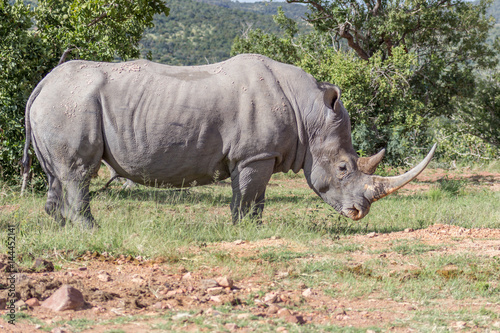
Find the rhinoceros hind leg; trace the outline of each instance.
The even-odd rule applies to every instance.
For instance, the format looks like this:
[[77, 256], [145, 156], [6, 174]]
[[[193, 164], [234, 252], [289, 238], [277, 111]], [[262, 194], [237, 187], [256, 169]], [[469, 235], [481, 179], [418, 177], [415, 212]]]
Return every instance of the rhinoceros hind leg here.
[[235, 224], [248, 214], [260, 220], [264, 206], [265, 190], [273, 172], [275, 160], [273, 159], [254, 161], [241, 168], [235, 168], [231, 175], [233, 195], [232, 197], [231, 208], [233, 223]]
[[49, 187], [45, 209], [48, 215], [52, 216], [61, 226], [65, 226], [66, 221], [62, 214], [62, 203], [63, 205], [62, 197], [63, 193], [62, 190], [62, 186], [59, 180], [51, 175], [48, 175], [48, 183]]
[[94, 217], [92, 216], [90, 208], [90, 196], [89, 191], [90, 179], [82, 181], [72, 180], [63, 182], [63, 186], [65, 189], [63, 215], [75, 223], [80, 223], [82, 227], [90, 229], [96, 226]]

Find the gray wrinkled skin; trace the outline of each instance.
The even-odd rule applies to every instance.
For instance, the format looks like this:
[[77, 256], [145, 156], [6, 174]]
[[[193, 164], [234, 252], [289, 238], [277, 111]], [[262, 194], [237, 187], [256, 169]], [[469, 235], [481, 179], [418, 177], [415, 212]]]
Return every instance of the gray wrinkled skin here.
[[371, 200], [365, 197], [366, 187], [372, 184], [370, 177], [357, 169], [358, 156], [352, 146], [349, 116], [340, 100], [340, 90], [334, 85], [316, 82], [313, 77], [296, 67], [276, 62], [259, 55], [241, 55], [221, 63], [192, 67], [172, 67], [143, 60], [120, 63], [73, 61], [58, 66], [36, 87], [28, 102], [26, 114], [27, 138], [26, 147], [32, 140], [38, 158], [48, 177], [49, 187], [46, 211], [62, 224], [68, 219], [82, 223], [86, 227], [94, 226], [89, 204], [89, 185], [91, 176], [104, 160], [121, 176], [136, 183], [157, 186], [169, 184], [175, 187], [210, 184], [215, 178], [219, 180], [231, 177], [233, 195], [231, 207], [234, 222], [248, 213], [261, 215], [266, 187], [272, 173], [303, 170], [309, 185], [316, 193], [343, 215], [357, 220], [368, 213]]

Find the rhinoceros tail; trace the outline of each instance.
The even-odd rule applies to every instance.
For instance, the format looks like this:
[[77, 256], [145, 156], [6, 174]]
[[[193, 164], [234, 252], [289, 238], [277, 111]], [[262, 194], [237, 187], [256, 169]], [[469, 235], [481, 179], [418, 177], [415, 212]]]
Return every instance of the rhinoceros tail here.
[[35, 89], [30, 96], [26, 105], [25, 118], [25, 144], [23, 152], [22, 165], [22, 175], [23, 179], [21, 189], [21, 196], [23, 196], [29, 180], [30, 176], [30, 169], [32, 160], [29, 151], [31, 140], [31, 132], [30, 113], [31, 107], [34, 101], [39, 94], [41, 89], [41, 83]]

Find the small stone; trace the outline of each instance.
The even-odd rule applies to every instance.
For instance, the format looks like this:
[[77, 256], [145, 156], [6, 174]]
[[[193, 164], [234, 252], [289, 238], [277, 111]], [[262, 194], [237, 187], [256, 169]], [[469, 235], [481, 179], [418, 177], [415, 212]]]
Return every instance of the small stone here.
[[200, 281], [201, 287], [202, 289], [206, 289], [218, 287], [219, 285], [217, 281], [213, 279], [205, 279]]
[[264, 302], [270, 304], [275, 303], [277, 301], [278, 297], [278, 295], [274, 293], [267, 293], [264, 298]]
[[273, 240], [277, 240], [281, 238], [280, 236], [273, 236], [269, 239]]
[[312, 288], [309, 288], [307, 289], [302, 292], [302, 296], [307, 297], [311, 297], [313, 294], [312, 290], [310, 289]]
[[377, 333], [373, 330], [369, 329], [365, 332], [368, 333]]
[[287, 277], [289, 276], [289, 272], [285, 271], [281, 271], [283, 272], [278, 272], [277, 274], [278, 278], [282, 279]]
[[189, 273], [184, 274], [181, 279], [184, 280], [191, 280], [193, 277], [191, 272], [187, 272]]
[[172, 320], [177, 321], [182, 321], [186, 320], [191, 317], [193, 316], [186, 312], [180, 312], [182, 313], [178, 313], [172, 317]]
[[102, 313], [106, 312], [106, 309], [102, 307], [98, 306], [95, 307], [91, 310], [96, 313]]
[[494, 326], [492, 327], [500, 328], [500, 321], [497, 321], [492, 324]]
[[105, 272], [98, 274], [97, 278], [101, 281], [103, 282], [107, 282], [111, 281], [111, 278], [109, 273]]
[[66, 333], [67, 331], [60, 327], [58, 327], [53, 329], [49, 332], [54, 333]]
[[28, 306], [23, 300], [19, 300], [14, 303], [16, 309], [21, 310], [25, 310], [29, 307]]
[[412, 228], [407, 228], [403, 231], [406, 233], [409, 233], [414, 231], [414, 229]]
[[366, 236], [369, 238], [373, 238], [377, 236], [378, 235], [374, 232], [370, 232], [372, 233], [368, 233]]
[[224, 292], [224, 288], [222, 287], [215, 287], [213, 288], [208, 288], [207, 291], [208, 294], [213, 296], [222, 294]]
[[216, 278], [216, 282], [222, 287], [228, 288], [232, 288], [234, 284], [233, 280], [229, 277], [223, 276], [225, 277], [221, 277], [217, 279]]
[[144, 278], [139, 275], [138, 276], [137, 274], [132, 277], [131, 282], [138, 284], [140, 284], [144, 283]]
[[52, 262], [46, 260], [41, 258], [37, 258], [32, 268], [34, 271], [41, 272], [53, 272], [54, 270], [54, 266]]
[[25, 302], [28, 306], [32, 308], [35, 307], [40, 306], [40, 303], [37, 298], [31, 298], [29, 299], [25, 301], [27, 302]]
[[277, 313], [278, 317], [283, 318], [287, 317], [292, 315], [290, 311], [286, 308], [284, 308], [280, 309]]
[[252, 313], [241, 313], [243, 314], [238, 314], [237, 317], [238, 320], [245, 320], [250, 318], [251, 316], [252, 318]]
[[286, 333], [288, 332], [286, 328], [282, 326], [279, 327], [275, 330], [278, 332]]
[[75, 310], [81, 308], [85, 304], [83, 296], [81, 292], [75, 288], [71, 286], [67, 285], [62, 285], [59, 289], [41, 304], [42, 307], [48, 308], [54, 311]]
[[233, 244], [238, 245], [244, 244], [246, 242], [243, 240], [237, 240], [233, 242]]
[[290, 323], [299, 324], [303, 324], [305, 322], [302, 316], [297, 316], [291, 315], [286, 317], [285, 316], [285, 320]]
[[222, 300], [220, 296], [211, 296], [210, 299], [210, 301], [217, 303], [222, 303]]
[[277, 314], [280, 309], [281, 311], [281, 307], [274, 304], [270, 305], [267, 311], [267, 314], [270, 315]]
[[225, 328], [231, 331], [236, 330], [239, 328], [235, 323], [228, 323], [224, 325]]
[[79, 267], [78, 270], [81, 271], [86, 271], [87, 269], [87, 267]]

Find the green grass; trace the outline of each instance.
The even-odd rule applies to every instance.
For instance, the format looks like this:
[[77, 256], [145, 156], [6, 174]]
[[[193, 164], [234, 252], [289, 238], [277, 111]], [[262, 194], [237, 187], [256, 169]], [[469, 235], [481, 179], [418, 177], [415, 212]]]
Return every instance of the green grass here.
[[[264, 239], [275, 235], [296, 241], [305, 242], [324, 237], [336, 239], [345, 235], [374, 232], [385, 233], [403, 230], [407, 228], [420, 229], [436, 223], [452, 224], [468, 228], [475, 227], [500, 228], [500, 193], [487, 191], [465, 192], [459, 184], [460, 195], [449, 195], [450, 190], [455, 193], [457, 186], [451, 186], [446, 195], [435, 197], [426, 193], [405, 196], [395, 194], [374, 203], [368, 216], [357, 222], [340, 217], [308, 188], [293, 186], [306, 181], [280, 174], [268, 188], [266, 205], [262, 225], [248, 219], [235, 226], [231, 222], [229, 207], [231, 197], [230, 186], [226, 183], [180, 191], [139, 187], [129, 191], [123, 190], [117, 185], [107, 191], [95, 192], [91, 205], [93, 213], [100, 226], [99, 230], [93, 233], [71, 224], [61, 229], [44, 211], [45, 193], [32, 193], [21, 199], [18, 192], [4, 186], [0, 191], [0, 206], [7, 207], [0, 211], [0, 237], [6, 240], [6, 225], [15, 225], [17, 234], [16, 253], [42, 255], [48, 251], [63, 250], [76, 254], [93, 251], [154, 257], [161, 256], [169, 257], [182, 256], [179, 252], [183, 246], [224, 241]], [[98, 190], [105, 180], [101, 180], [93, 186], [93, 190]], [[5, 254], [6, 250], [2, 242], [0, 249]], [[337, 251], [350, 250], [341, 246]]]

